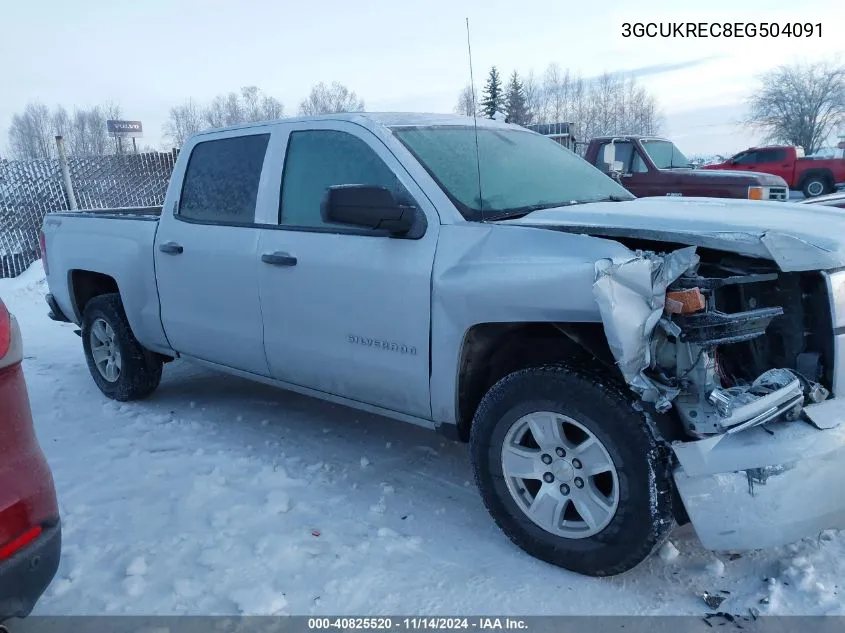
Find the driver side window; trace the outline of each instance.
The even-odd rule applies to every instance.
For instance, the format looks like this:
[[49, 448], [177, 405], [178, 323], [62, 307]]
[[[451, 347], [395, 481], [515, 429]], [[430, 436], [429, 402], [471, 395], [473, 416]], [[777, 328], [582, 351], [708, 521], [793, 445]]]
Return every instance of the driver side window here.
[[[633, 144], [630, 142], [615, 142], [615, 155], [616, 161], [622, 163], [622, 172], [624, 173], [629, 170], [631, 163], [633, 151]], [[606, 174], [610, 172], [610, 165], [604, 162], [604, 150], [610, 143], [603, 143], [599, 146], [597, 156], [595, 160], [595, 166]]]
[[396, 176], [369, 145], [359, 138], [349, 133], [333, 130], [292, 131], [288, 144], [283, 176], [280, 204], [280, 224], [284, 226], [322, 228], [338, 226], [324, 223], [321, 216], [321, 203], [329, 186], [353, 184], [383, 186], [396, 193], [399, 186]]

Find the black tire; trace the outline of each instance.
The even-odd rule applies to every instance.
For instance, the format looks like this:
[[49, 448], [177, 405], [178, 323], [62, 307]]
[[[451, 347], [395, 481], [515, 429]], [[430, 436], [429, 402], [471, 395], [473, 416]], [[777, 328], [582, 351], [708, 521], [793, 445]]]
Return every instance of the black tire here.
[[814, 175], [807, 178], [802, 185], [802, 191], [805, 197], [809, 198], [819, 196], [831, 192], [833, 189], [830, 179], [823, 175]]
[[[518, 371], [507, 376], [494, 385], [483, 399], [474, 417], [471, 433], [471, 451], [476, 480], [486, 506], [496, 523], [515, 544], [534, 557], [578, 573], [593, 576], [611, 576], [630, 570], [647, 558], [664, 541], [673, 526], [671, 477], [667, 449], [656, 441], [644, 414], [632, 407], [632, 399], [611, 381], [580, 373], [561, 364]], [[501, 451], [507, 431], [516, 420], [530, 412], [551, 411], [566, 415], [588, 428], [604, 445], [618, 473], [619, 501], [615, 515], [601, 532], [587, 538], [566, 538], [547, 531], [529, 519], [508, 491], [502, 466]]]
[[[89, 370], [94, 381], [103, 394], [112, 399], [119, 401], [139, 400], [149, 396], [159, 385], [162, 373], [162, 360], [139, 343], [132, 332], [118, 294], [106, 294], [95, 297], [88, 302], [84, 310], [81, 331], [84, 351]], [[120, 374], [114, 382], [107, 380], [96, 366], [91, 349], [91, 330], [94, 323], [100, 319], [104, 320], [115, 332], [115, 342], [120, 352], [121, 358]]]

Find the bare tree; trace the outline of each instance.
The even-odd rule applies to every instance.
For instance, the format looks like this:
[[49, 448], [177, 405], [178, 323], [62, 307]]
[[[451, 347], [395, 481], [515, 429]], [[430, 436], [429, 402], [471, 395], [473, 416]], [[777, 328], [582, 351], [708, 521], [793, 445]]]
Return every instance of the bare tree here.
[[472, 116], [476, 111], [476, 99], [473, 93], [473, 87], [469, 84], [461, 90], [458, 100], [454, 109], [454, 113], [466, 116]]
[[241, 88], [242, 108], [244, 122], [256, 122], [281, 118], [283, 115], [283, 107], [280, 101], [268, 95], [262, 95], [260, 89], [254, 86]]
[[[100, 109], [105, 121], [112, 120], [122, 120], [123, 117], [121, 107], [117, 104], [113, 102], [108, 102]], [[120, 137], [111, 137], [112, 153], [117, 154], [125, 154], [129, 152], [129, 144], [125, 144], [123, 139]]]
[[67, 140], [67, 145], [70, 153], [74, 155], [104, 155], [112, 148], [107, 135], [107, 115], [104, 107], [96, 106], [89, 109], [75, 109], [71, 124], [71, 130]]
[[262, 120], [260, 97], [260, 89], [256, 86], [250, 86], [241, 88], [242, 111], [244, 122], [256, 122]]
[[200, 110], [196, 103], [192, 99], [188, 99], [181, 105], [172, 107], [169, 112], [169, 117], [163, 127], [164, 134], [172, 143], [176, 147], [181, 147], [189, 136], [203, 129], [203, 122]]
[[359, 112], [364, 110], [364, 101], [358, 98], [355, 92], [350, 90], [345, 86], [335, 81], [329, 87], [324, 82], [320, 82], [313, 86], [309, 96], [301, 102], [299, 109], [300, 115], [313, 115], [343, 112]]
[[536, 79], [532, 69], [525, 77], [523, 83], [526, 105], [528, 110], [530, 123], [542, 118], [545, 106], [545, 101], [542, 88]]
[[27, 105], [23, 113], [14, 116], [9, 134], [10, 144], [13, 154], [20, 159], [47, 158], [56, 156], [55, 136], [60, 135], [64, 138], [68, 153], [72, 155], [104, 155], [119, 151], [119, 144], [108, 139], [106, 120], [121, 118], [121, 110], [119, 105], [110, 102], [103, 105], [86, 108], [74, 108], [72, 116], [64, 106], [58, 106], [51, 111], [45, 105], [35, 102]]
[[234, 92], [230, 92], [225, 98], [224, 105], [224, 109], [227, 125], [233, 125], [245, 122], [247, 123], [244, 109], [238, 95]]
[[72, 133], [72, 123], [69, 115], [66, 109], [62, 106], [57, 106], [54, 110], [51, 116], [51, 123], [52, 131], [54, 136], [61, 136], [67, 140]]
[[88, 132], [87, 140], [90, 153], [98, 155], [102, 155], [106, 153], [108, 149], [107, 123], [108, 117], [103, 107], [96, 107], [91, 109], [87, 112]]
[[819, 62], [811, 64], [799, 64], [779, 67], [760, 76], [761, 86], [749, 100], [749, 124], [765, 131], [769, 141], [787, 143], [802, 147], [806, 154], [812, 154], [827, 142], [836, 126], [845, 120], [845, 66], [837, 62]]
[[273, 97], [266, 95], [262, 97], [261, 104], [261, 115], [263, 120], [273, 120], [282, 118], [284, 115], [284, 110], [282, 102]]
[[570, 80], [570, 74], [568, 70], [562, 72], [558, 64], [552, 63], [547, 68], [544, 75], [543, 84], [543, 90], [545, 94], [543, 116], [550, 122], [559, 122], [563, 120], [569, 104]]
[[242, 87], [239, 95], [234, 92], [224, 95], [217, 95], [208, 106], [202, 109], [202, 118], [205, 125], [210, 128], [217, 128], [242, 123], [263, 121], [281, 118], [284, 112], [282, 102], [268, 95], [264, 95], [260, 89], [254, 86]]
[[14, 114], [9, 132], [9, 142], [12, 155], [21, 160], [49, 158], [55, 154], [55, 146], [53, 130], [53, 118], [47, 106], [39, 102], [31, 102], [26, 105], [22, 114]]
[[226, 98], [222, 95], [217, 95], [203, 111], [202, 115], [205, 126], [212, 128], [219, 128], [227, 125], [226, 106]]

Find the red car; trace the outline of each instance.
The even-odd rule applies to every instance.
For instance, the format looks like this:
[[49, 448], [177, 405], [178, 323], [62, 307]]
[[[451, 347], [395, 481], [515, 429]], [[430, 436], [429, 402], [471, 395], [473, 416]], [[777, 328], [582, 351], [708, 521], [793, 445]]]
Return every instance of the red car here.
[[803, 191], [804, 195], [809, 198], [833, 192], [838, 184], [845, 182], [845, 158], [800, 157], [795, 147], [787, 146], [768, 146], [747, 149], [735, 155], [723, 163], [704, 166], [703, 169], [731, 170], [761, 172], [769, 173], [783, 178], [791, 189]]
[[55, 575], [59, 564], [61, 548], [61, 528], [57, 501], [52, 474], [36, 438], [26, 386], [21, 366], [22, 356], [22, 341], [18, 323], [0, 299], [0, 622], [13, 617], [24, 617], [28, 615]]
[[822, 196], [801, 200], [800, 203], [834, 207], [845, 209], [845, 190]]

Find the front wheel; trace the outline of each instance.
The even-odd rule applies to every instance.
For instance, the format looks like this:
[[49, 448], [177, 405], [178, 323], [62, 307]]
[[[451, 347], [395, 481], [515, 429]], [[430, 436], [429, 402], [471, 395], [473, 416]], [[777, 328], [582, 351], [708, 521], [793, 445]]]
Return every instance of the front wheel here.
[[96, 296], [88, 302], [84, 310], [81, 330], [84, 352], [92, 378], [104, 395], [121, 402], [145, 398], [157, 388], [161, 379], [163, 365], [161, 359], [142, 346], [135, 337], [131, 329], [118, 293]]
[[471, 449], [476, 480], [489, 512], [506, 535], [526, 552], [549, 563], [589, 576], [607, 576], [622, 573], [641, 563], [665, 538], [673, 524], [669, 467], [642, 414], [632, 408], [630, 399], [612, 384], [606, 384], [561, 365], [517, 371], [495, 384], [483, 399], [474, 418], [471, 434]]

